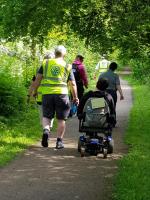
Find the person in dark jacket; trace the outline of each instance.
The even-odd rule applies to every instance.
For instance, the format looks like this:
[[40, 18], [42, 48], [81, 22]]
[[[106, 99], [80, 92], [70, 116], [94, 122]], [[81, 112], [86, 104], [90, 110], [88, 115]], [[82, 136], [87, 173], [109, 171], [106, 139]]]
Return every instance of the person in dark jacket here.
[[108, 83], [107, 79], [101, 78], [100, 78], [97, 83], [96, 85], [96, 89], [97, 90], [93, 91], [92, 90], [84, 94], [84, 95], [81, 99], [80, 103], [79, 104], [77, 113], [78, 119], [81, 119], [82, 117], [84, 106], [87, 100], [92, 97], [104, 98], [108, 104], [110, 111], [109, 123], [111, 123], [113, 127], [114, 125], [115, 127], [116, 122], [115, 115], [115, 107], [113, 99], [111, 95], [106, 92], [107, 86], [108, 88]]
[[99, 79], [104, 78], [108, 80], [108, 86], [107, 91], [112, 97], [114, 101], [115, 109], [115, 117], [116, 115], [116, 111], [117, 95], [117, 91], [119, 92], [120, 96], [120, 100], [124, 100], [124, 97], [121, 86], [120, 81], [119, 75], [116, 72], [115, 74], [115, 70], [117, 70], [118, 66], [116, 62], [112, 62], [109, 66], [109, 67], [108, 71], [100, 74]]
[[88, 81], [87, 74], [84, 64], [83, 65], [84, 57], [81, 55], [77, 55], [75, 60], [72, 65], [72, 68], [76, 82], [78, 95], [79, 100], [81, 99], [84, 93], [84, 87], [87, 88], [88, 88]]

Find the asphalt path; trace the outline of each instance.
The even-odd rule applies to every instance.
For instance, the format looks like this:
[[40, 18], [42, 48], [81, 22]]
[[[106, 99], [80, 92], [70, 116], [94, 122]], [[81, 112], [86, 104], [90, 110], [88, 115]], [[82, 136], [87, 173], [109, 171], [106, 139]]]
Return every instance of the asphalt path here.
[[128, 149], [123, 140], [128, 121], [129, 112], [132, 105], [132, 92], [126, 81], [121, 81], [123, 92], [125, 97], [124, 101], [118, 100], [117, 107], [117, 126], [113, 131], [113, 136], [115, 143], [114, 152], [112, 155], [108, 155], [108, 159], [103, 159], [102, 155], [97, 156], [87, 156], [83, 158], [80, 155], [77, 150], [77, 144], [79, 135], [78, 128], [78, 122], [77, 118], [72, 118], [67, 121], [67, 125], [65, 137], [64, 139], [65, 149], [61, 150], [55, 150], [56, 137], [55, 133], [52, 134], [48, 148], [42, 148], [39, 142], [31, 147], [5, 167], [0, 169], [0, 200], [112, 200], [112, 193], [114, 182], [114, 177], [118, 171], [117, 160], [127, 153]]

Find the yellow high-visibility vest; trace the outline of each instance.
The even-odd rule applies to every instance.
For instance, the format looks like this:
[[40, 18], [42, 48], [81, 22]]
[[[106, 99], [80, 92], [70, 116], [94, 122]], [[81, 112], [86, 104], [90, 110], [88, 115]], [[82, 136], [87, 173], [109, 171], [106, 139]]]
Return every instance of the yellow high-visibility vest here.
[[109, 66], [109, 64], [110, 62], [106, 60], [102, 60], [98, 63], [99, 67], [99, 73], [102, 73], [107, 71]]
[[42, 88], [42, 94], [68, 94], [68, 89], [67, 85], [68, 77], [70, 73], [71, 69], [71, 65], [66, 65], [66, 62], [62, 60], [56, 59], [51, 59], [49, 60], [44, 60], [42, 65], [43, 67], [43, 79], [41, 84]]

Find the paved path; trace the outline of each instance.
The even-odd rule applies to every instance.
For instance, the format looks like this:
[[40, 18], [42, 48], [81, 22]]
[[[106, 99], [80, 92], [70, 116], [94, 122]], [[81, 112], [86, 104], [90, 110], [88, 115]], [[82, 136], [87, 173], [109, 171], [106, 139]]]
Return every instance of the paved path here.
[[124, 101], [118, 101], [117, 109], [118, 117], [118, 127], [114, 129], [113, 134], [115, 143], [114, 154], [109, 156], [106, 160], [99, 157], [92, 156], [81, 158], [77, 150], [77, 143], [79, 135], [78, 130], [78, 120], [75, 118], [68, 120], [66, 133], [64, 142], [65, 146], [65, 150], [54, 150], [55, 142], [55, 138], [52, 138], [50, 142], [50, 147], [46, 149], [41, 147], [39, 143], [29, 149], [23, 154], [19, 156], [5, 168], [0, 169], [0, 200], [60, 200], [111, 200], [113, 183], [113, 178], [117, 171], [117, 161], [121, 156], [127, 152], [127, 148], [123, 143], [123, 137], [127, 124], [127, 120], [132, 101], [131, 94], [131, 90], [125, 81], [122, 81], [122, 87], [124, 91], [125, 99]]

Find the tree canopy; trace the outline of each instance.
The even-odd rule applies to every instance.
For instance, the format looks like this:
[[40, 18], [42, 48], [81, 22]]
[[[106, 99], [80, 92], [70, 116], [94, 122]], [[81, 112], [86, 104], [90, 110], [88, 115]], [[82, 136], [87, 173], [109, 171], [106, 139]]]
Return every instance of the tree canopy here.
[[[28, 42], [32, 50], [32, 54], [34, 59], [36, 43], [42, 47], [46, 44], [46, 41], [57, 37], [59, 43], [64, 41], [64, 34], [59, 34], [65, 32], [68, 36], [74, 33], [79, 37], [84, 40], [86, 45], [95, 52], [100, 54], [115, 55], [115, 60], [117, 58], [122, 61], [122, 64], [131, 64], [139, 78], [147, 76], [150, 76], [150, 72], [148, 65], [150, 58], [149, 37], [150, 39], [150, 5], [149, 0], [87, 0], [62, 0], [64, 1], [58, 0], [37, 0], [33, 1], [29, 0], [24, 1], [22, 0], [1, 0], [0, 3], [1, 8], [0, 13], [1, 18], [0, 25], [0, 37], [8, 41], [21, 40]], [[54, 32], [57, 28], [58, 33]]]
[[1, 0], [1, 37], [9, 39], [24, 38], [30, 38], [35, 41], [35, 43], [43, 42], [43, 40], [56, 25], [63, 25], [67, 23], [69, 27], [81, 37], [86, 39], [86, 43], [98, 51], [111, 51], [115, 47], [122, 49], [125, 53], [130, 55], [132, 50], [132, 55], [135, 56], [139, 53], [144, 50], [148, 51], [148, 38], [150, 27], [149, 18], [150, 20], [150, 5], [148, 0], [112, 0], [88, 0], [90, 1], [82, 0], [63, 0], [65, 1], [57, 0], [44, 0], [46, 1], [38, 0], [33, 1], [29, 0], [25, 1], [21, 0]]
[[24, 37], [29, 37], [33, 39], [37, 39], [42, 42], [43, 37], [48, 34], [48, 31], [54, 26], [52, 25], [60, 24], [62, 19], [62, 18], [58, 17], [61, 16], [63, 12], [63, 5], [61, 1], [59, 0], [56, 1], [52, 0], [51, 1], [45, 0], [46, 1], [38, 0], [33, 1], [29, 0], [24, 1], [22, 0], [16, 0], [10, 1], [12, 0], [5, 1], [7, 0], [1, 0], [1, 11], [2, 21], [1, 26], [3, 29], [3, 31], [1, 31], [2, 37], [10, 39], [14, 39]]
[[[147, 52], [149, 47], [149, 43], [150, 23], [150, 6], [149, 1], [133, 0], [124, 0], [120, 1], [116, 0], [111, 1], [109, 0], [103, 0], [99, 1], [95, 0], [86, 1], [74, 1], [73, 8], [72, 6], [71, 11], [69, 14], [70, 23], [73, 30], [80, 34], [81, 36], [86, 38], [87, 42], [88, 43], [95, 47], [95, 49], [110, 50], [116, 47], [123, 51], [123, 53], [134, 56], [139, 56], [143, 50]], [[77, 12], [73, 12], [74, 9]]]

